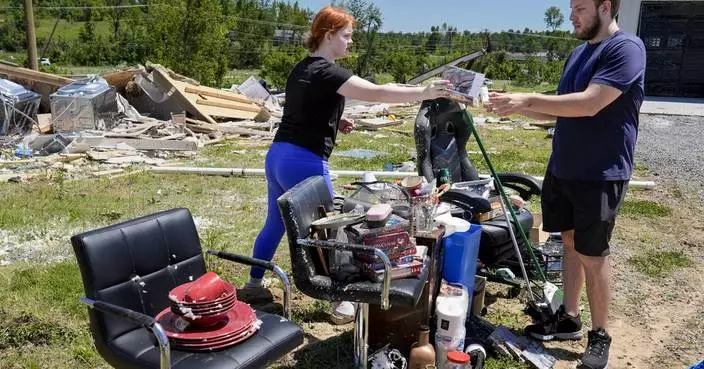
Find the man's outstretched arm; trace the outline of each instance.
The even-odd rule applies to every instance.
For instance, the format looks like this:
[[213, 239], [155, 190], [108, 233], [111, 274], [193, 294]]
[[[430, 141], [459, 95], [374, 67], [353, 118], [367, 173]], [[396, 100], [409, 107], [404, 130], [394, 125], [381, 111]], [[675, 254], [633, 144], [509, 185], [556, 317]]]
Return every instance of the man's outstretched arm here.
[[590, 117], [595, 115], [617, 99], [623, 93], [619, 89], [602, 84], [592, 83], [582, 92], [560, 95], [526, 94], [501, 94], [495, 93], [490, 96], [491, 110], [502, 116], [516, 113], [534, 117], [530, 114], [536, 112], [538, 116], [567, 117]]

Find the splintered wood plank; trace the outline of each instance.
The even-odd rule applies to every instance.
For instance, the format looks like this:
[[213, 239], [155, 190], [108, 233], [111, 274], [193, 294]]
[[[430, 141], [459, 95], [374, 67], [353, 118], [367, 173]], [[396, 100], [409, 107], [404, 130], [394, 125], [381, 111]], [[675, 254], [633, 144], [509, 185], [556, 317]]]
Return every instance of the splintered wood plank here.
[[251, 105], [252, 101], [247, 97], [243, 95], [232, 92], [217, 89], [205, 86], [186, 86], [185, 92], [190, 93], [196, 94], [209, 97], [213, 97], [226, 100], [244, 103], [244, 104]]
[[7, 76], [7, 79], [14, 81], [19, 84], [25, 84], [17, 81], [23, 81], [33, 82], [50, 85], [54, 87], [62, 87], [74, 81], [72, 79], [63, 77], [57, 75], [36, 71], [29, 69], [20, 67], [16, 67], [0, 63], [0, 76]]
[[130, 68], [109, 72], [102, 76], [107, 82], [111, 86], [115, 87], [116, 90], [122, 92], [124, 91], [127, 85], [132, 79], [134, 75], [138, 73], [141, 73], [145, 70], [142, 68], [130, 67]]
[[173, 87], [173, 93], [172, 97], [192, 115], [199, 119], [204, 120], [215, 125], [216, 122], [208, 113], [201, 110], [196, 106], [195, 99], [190, 98], [185, 90], [187, 83], [174, 80], [168, 74], [166, 70], [158, 67], [154, 67], [153, 71], [156, 81], [154, 81], [166, 90], [171, 92], [171, 87]]
[[256, 106], [250, 105], [246, 105], [237, 103], [220, 101], [216, 99], [197, 99], [196, 103], [200, 105], [205, 105], [211, 107], [217, 107], [229, 109], [245, 111], [258, 113], [262, 109]]

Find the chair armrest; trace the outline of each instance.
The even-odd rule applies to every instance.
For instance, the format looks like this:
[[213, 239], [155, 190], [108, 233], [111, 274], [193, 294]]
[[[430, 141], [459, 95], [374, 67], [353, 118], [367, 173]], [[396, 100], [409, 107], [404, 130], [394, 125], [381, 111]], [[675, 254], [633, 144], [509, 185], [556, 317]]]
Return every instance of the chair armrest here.
[[538, 196], [541, 194], [542, 186], [536, 179], [531, 176], [526, 175], [522, 173], [509, 172], [497, 173], [497, 174], [503, 186], [517, 191], [522, 198], [527, 201], [534, 195]]
[[384, 278], [382, 283], [381, 310], [388, 310], [390, 307], [390, 299], [389, 299], [391, 279], [391, 264], [390, 260], [386, 254], [378, 248], [362, 245], [331, 241], [304, 239], [298, 239], [297, 243], [303, 246], [310, 247], [316, 247], [330, 249], [334, 250], [351, 251], [378, 257], [382, 262], [384, 266]]
[[93, 309], [131, 321], [134, 323], [142, 325], [153, 333], [159, 343], [160, 355], [160, 369], [166, 369], [170, 368], [170, 347], [167, 335], [159, 323], [153, 317], [122, 307], [102, 301], [83, 297], [79, 300]]
[[290, 282], [285, 272], [278, 266], [272, 262], [227, 252], [214, 250], [207, 250], [208, 254], [213, 255], [219, 258], [238, 263], [262, 268], [274, 272], [284, 285], [284, 317], [289, 320], [291, 320], [290, 300], [291, 295], [290, 290]]

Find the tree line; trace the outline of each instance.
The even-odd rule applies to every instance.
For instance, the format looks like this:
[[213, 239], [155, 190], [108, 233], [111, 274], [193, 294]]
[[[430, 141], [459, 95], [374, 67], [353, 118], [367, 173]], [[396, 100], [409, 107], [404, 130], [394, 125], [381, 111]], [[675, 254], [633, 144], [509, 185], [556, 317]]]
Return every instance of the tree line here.
[[[227, 71], [233, 69], [261, 69], [263, 77], [276, 87], [283, 88], [288, 73], [293, 65], [307, 54], [301, 43], [314, 13], [296, 2], [263, 0], [35, 0], [35, 19], [49, 27], [57, 22], [79, 25], [77, 33], [57, 32], [52, 35], [43, 34], [36, 40], [41, 53], [56, 63], [68, 65], [111, 65], [144, 63], [148, 61], [162, 64], [209, 85], [221, 85]], [[404, 82], [415, 75], [466, 54], [491, 47], [492, 53], [478, 61], [473, 68], [495, 79], [510, 79], [522, 84], [557, 83], [565, 56], [579, 42], [567, 32], [558, 30], [564, 19], [557, 8], [547, 9], [545, 21], [548, 31], [510, 30], [499, 32], [481, 32], [459, 31], [456, 26], [445, 24], [434, 26], [427, 32], [402, 33], [398, 32], [380, 32], [383, 22], [383, 13], [369, 0], [337, 0], [334, 5], [348, 8], [357, 20], [353, 48], [349, 57], [341, 60], [341, 64], [366, 78], [373, 79], [384, 76], [398, 82]], [[12, 52], [23, 51], [26, 46], [22, 0], [0, 1], [0, 43], [0, 49]]]

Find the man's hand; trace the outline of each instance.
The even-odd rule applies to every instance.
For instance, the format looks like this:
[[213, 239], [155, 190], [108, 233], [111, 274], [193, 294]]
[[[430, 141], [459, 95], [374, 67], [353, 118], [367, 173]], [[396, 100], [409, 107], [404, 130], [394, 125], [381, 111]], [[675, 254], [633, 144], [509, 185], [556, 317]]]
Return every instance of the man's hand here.
[[338, 130], [344, 134], [347, 134], [351, 132], [355, 127], [354, 120], [345, 118], [342, 118], [338, 126]]
[[519, 114], [528, 108], [530, 104], [528, 94], [518, 94], [496, 93], [490, 93], [489, 104], [485, 104], [487, 111], [495, 113], [503, 117], [513, 114]]

